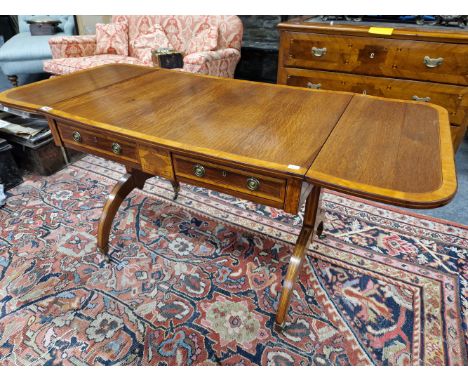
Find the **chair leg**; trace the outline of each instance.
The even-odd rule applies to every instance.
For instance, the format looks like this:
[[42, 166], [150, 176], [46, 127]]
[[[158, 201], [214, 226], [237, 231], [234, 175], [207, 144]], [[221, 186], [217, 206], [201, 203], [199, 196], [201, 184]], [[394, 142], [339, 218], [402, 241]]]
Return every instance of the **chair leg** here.
[[18, 79], [17, 75], [8, 75], [7, 77], [8, 79], [11, 83], [13, 87], [17, 87], [18, 85]]

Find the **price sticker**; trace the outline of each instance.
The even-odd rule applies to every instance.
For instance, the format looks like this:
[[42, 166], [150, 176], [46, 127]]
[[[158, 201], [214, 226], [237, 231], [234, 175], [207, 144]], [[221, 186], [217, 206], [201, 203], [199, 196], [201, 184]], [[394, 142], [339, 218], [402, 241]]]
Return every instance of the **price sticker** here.
[[377, 27], [370, 27], [368, 31], [368, 33], [372, 34], [387, 35], [392, 35], [394, 29], [393, 28]]

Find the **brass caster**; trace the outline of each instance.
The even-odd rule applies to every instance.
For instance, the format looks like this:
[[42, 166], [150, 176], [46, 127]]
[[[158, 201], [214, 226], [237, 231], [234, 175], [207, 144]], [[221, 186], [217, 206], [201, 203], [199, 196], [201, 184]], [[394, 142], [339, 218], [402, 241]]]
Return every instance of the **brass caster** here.
[[174, 201], [178, 198], [180, 189], [180, 184], [177, 182], [171, 182], [171, 183], [173, 187], [174, 192], [173, 201]]
[[111, 262], [110, 256], [108, 254], [108, 246], [105, 247], [107, 248], [101, 249], [102, 248], [97, 248], [99, 253], [103, 256], [106, 263], [110, 264]]
[[284, 321], [282, 324], [278, 324], [276, 321], [274, 325], [274, 330], [279, 333], [285, 332], [284, 331], [284, 330], [286, 326]]

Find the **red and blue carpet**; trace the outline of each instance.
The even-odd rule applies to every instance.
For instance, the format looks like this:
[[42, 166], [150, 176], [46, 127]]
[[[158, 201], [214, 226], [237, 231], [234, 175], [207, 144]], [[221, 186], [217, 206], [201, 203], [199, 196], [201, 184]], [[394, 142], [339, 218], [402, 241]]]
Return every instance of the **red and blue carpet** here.
[[183, 186], [178, 201], [172, 202], [172, 188], [168, 182], [155, 178], [149, 180], [143, 191], [134, 191], [123, 203], [114, 222], [111, 238], [111, 265], [95, 252], [97, 223], [108, 192], [124, 170], [121, 166], [89, 155], [51, 177], [31, 178], [10, 192], [7, 205], [0, 209], [0, 365], [285, 365], [466, 365], [468, 274], [468, 228], [396, 210], [329, 192], [323, 195], [326, 236], [312, 244], [295, 291], [284, 332], [279, 333], [272, 329], [281, 285], [300, 224], [300, 217], [199, 188]]

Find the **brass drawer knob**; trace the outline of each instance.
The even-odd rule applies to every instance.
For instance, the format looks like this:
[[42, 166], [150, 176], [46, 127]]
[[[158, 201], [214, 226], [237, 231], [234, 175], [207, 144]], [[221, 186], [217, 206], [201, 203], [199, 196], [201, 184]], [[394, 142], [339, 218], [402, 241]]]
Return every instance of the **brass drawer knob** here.
[[205, 174], [205, 169], [202, 165], [198, 164], [197, 164], [193, 166], [193, 172], [195, 176], [199, 177], [203, 177]]
[[417, 101], [426, 102], [430, 102], [431, 100], [431, 98], [429, 97], [418, 97], [417, 95], [413, 95], [412, 98], [413, 100]]
[[323, 47], [325, 48], [312, 47], [311, 51], [313, 55], [313, 56], [317, 57], [321, 57], [325, 55], [326, 55], [327, 49], [327, 48]]
[[321, 83], [314, 84], [310, 82], [307, 83], [307, 88], [312, 89], [320, 89], [322, 85], [321, 84]]
[[76, 142], [81, 142], [82, 140], [81, 134], [77, 131], [74, 131], [72, 134], [72, 139]]
[[257, 179], [252, 177], [247, 179], [247, 188], [252, 191], [254, 191], [258, 190], [260, 183], [261, 182]]
[[122, 149], [120, 145], [121, 144], [116, 143], [112, 143], [112, 144], [111, 148], [113, 153], [117, 155], [120, 155], [122, 153]]
[[442, 57], [436, 58], [432, 58], [428, 56], [425, 56], [423, 61], [424, 61], [425, 66], [429, 68], [434, 68], [439, 66], [443, 63], [444, 59]]

